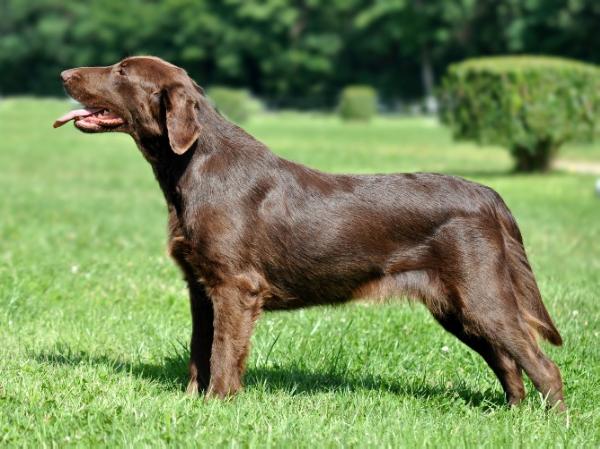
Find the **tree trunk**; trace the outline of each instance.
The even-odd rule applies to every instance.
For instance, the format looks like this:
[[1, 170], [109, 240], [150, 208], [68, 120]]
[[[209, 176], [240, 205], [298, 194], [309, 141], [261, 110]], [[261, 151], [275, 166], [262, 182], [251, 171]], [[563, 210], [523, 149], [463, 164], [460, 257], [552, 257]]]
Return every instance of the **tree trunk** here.
[[431, 53], [429, 46], [424, 43], [421, 52], [421, 76], [424, 94], [425, 94], [425, 108], [428, 113], [436, 113], [436, 103], [434, 95], [434, 74]]
[[511, 152], [515, 161], [515, 171], [520, 172], [544, 172], [548, 170], [554, 157], [557, 152], [559, 145], [555, 142], [548, 140], [542, 140], [537, 142], [533, 147], [529, 147], [522, 145], [516, 145], [512, 148]]

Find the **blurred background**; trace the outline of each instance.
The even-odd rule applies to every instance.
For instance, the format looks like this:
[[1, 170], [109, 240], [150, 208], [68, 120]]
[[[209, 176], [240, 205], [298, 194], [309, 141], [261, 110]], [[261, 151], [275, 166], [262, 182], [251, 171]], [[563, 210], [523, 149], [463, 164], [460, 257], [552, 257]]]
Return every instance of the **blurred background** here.
[[594, 0], [335, 0], [325, 2], [316, 0], [133, 0], [125, 2], [117, 0], [2, 0], [0, 6], [0, 93], [5, 94], [61, 95], [62, 89], [56, 74], [66, 67], [111, 64], [127, 55], [146, 54], [159, 56], [185, 68], [202, 86], [223, 85], [247, 88], [271, 107], [332, 108], [336, 103], [341, 87], [351, 84], [368, 84], [378, 91], [382, 107], [400, 111], [435, 94], [435, 89], [450, 63], [476, 56], [502, 54], [542, 54], [562, 56], [595, 63], [600, 62], [600, 4]]
[[[567, 142], [591, 142], [597, 135], [600, 98], [597, 66], [600, 59], [600, 3], [594, 0], [369, 0], [336, 0], [325, 2], [314, 0], [134, 0], [127, 2], [115, 0], [2, 0], [0, 8], [0, 96], [63, 96], [57, 73], [73, 66], [109, 65], [129, 55], [152, 54], [185, 68], [206, 89], [217, 107], [231, 120], [244, 124], [251, 116], [267, 111], [295, 110], [337, 113], [343, 120], [367, 122], [377, 114], [438, 115], [455, 138], [508, 148], [518, 171], [544, 171], [555, 165], [567, 170], [600, 171], [589, 164], [554, 160], [560, 148]], [[498, 55], [544, 55], [537, 58], [530, 57], [477, 60]], [[467, 60], [467, 64], [448, 70], [455, 63]]]

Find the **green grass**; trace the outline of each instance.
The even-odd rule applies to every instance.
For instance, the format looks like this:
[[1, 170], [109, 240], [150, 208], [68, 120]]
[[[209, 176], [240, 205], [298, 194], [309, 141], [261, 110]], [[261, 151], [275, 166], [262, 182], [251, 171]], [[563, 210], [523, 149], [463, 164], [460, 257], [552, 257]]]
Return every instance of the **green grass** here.
[[[371, 124], [344, 124], [332, 117], [288, 114], [255, 118], [247, 128], [283, 156], [327, 170], [361, 172], [430, 170], [456, 173], [491, 185], [502, 194], [520, 222], [543, 296], [566, 341], [564, 348], [544, 347], [562, 369], [570, 419], [546, 412], [529, 382], [526, 402], [516, 410], [505, 409], [501, 389], [483, 361], [438, 327], [422, 306], [399, 303], [381, 306], [356, 305], [263, 315], [256, 329], [244, 391], [230, 402], [205, 401], [184, 395], [190, 320], [185, 288], [177, 269], [165, 254], [166, 207], [149, 168], [127, 135], [85, 135], [69, 127], [53, 130], [51, 124], [68, 106], [62, 101], [8, 100], [0, 102], [0, 419], [0, 447], [408, 447], [599, 447], [600, 435], [600, 200], [593, 195], [593, 177], [553, 173], [546, 176], [507, 175], [511, 163], [504, 151], [453, 143], [446, 131], [428, 119], [378, 119]], [[598, 154], [599, 146], [585, 151]]]

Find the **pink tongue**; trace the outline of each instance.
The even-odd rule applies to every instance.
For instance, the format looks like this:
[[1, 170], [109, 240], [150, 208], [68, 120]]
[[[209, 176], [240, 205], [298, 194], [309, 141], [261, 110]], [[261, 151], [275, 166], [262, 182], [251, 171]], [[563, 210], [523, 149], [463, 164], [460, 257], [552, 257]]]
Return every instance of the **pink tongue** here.
[[56, 128], [61, 126], [73, 119], [80, 117], [85, 117], [96, 113], [102, 110], [102, 108], [93, 108], [89, 109], [79, 109], [71, 111], [59, 118], [54, 122], [53, 127]]

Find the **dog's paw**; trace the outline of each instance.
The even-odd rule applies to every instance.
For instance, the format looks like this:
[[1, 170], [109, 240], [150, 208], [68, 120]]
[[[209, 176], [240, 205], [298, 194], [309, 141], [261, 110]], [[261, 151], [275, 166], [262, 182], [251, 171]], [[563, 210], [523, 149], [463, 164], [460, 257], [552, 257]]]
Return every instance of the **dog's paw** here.
[[194, 380], [190, 380], [187, 386], [186, 390], [186, 394], [192, 396], [197, 396], [199, 392], [199, 388], [198, 383], [194, 378]]

